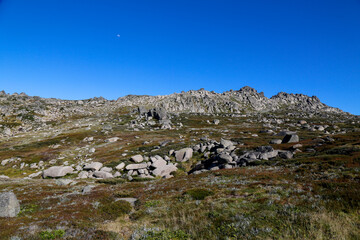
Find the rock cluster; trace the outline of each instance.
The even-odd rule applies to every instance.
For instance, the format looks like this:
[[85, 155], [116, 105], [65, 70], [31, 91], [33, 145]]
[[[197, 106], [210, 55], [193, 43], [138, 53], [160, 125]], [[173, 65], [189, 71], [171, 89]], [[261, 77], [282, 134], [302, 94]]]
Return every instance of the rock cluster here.
[[[141, 155], [135, 155], [130, 158], [130, 161], [135, 162], [126, 165], [124, 162], [119, 163], [114, 169], [109, 167], [104, 167], [102, 163], [98, 162], [93, 162], [85, 164], [82, 166], [77, 166], [76, 169], [78, 173], [78, 178], [81, 179], [88, 178], [92, 178], [107, 179], [117, 177], [126, 177], [131, 179], [135, 176], [142, 178], [150, 178], [159, 177], [168, 178], [172, 177], [171, 173], [177, 171], [176, 163], [170, 162], [170, 158], [167, 156], [165, 161], [161, 156], [157, 155], [150, 157], [144, 157]], [[69, 166], [53, 166], [43, 171], [43, 178], [58, 178], [63, 177], [68, 174], [75, 173], [73, 168]], [[191, 157], [185, 153], [181, 161], [186, 161]], [[120, 171], [124, 171], [124, 174], [121, 174]], [[184, 152], [188, 151], [186, 148]]]
[[228, 169], [236, 167], [241, 167], [249, 165], [254, 164], [259, 161], [264, 160], [269, 160], [278, 157], [285, 159], [289, 159], [293, 157], [294, 152], [285, 150], [274, 150], [272, 146], [259, 146], [256, 150], [250, 151], [246, 151], [241, 154], [238, 153], [239, 151], [233, 142], [223, 139], [219, 143], [215, 141], [209, 141], [195, 146], [194, 150], [204, 154], [204, 156], [208, 156], [206, 159], [198, 163], [188, 174], [197, 174], [202, 172], [211, 170]]

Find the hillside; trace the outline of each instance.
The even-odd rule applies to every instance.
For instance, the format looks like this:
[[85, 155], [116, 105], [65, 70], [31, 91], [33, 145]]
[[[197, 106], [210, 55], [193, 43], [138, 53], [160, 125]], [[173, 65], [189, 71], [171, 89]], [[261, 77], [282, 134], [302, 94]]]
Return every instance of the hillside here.
[[316, 97], [299, 94], [279, 93], [269, 99], [251, 87], [244, 87], [239, 90], [216, 93], [201, 89], [161, 96], [142, 96], [130, 95], [113, 100], [107, 100], [101, 97], [81, 100], [65, 100], [50, 98], [32, 97], [25, 94], [14, 94], [0, 93], [0, 239], [356, 239], [360, 238], [360, 187], [360, 117], [326, 105]]

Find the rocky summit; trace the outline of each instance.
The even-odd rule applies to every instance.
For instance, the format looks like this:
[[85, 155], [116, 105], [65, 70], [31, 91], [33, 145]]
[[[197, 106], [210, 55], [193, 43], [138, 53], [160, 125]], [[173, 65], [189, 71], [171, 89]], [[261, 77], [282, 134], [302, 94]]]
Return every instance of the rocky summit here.
[[232, 90], [221, 93], [201, 89], [161, 96], [130, 95], [113, 100], [107, 100], [101, 97], [81, 100], [66, 100], [28, 96], [24, 93], [9, 94], [0, 91], [0, 239], [360, 239], [360, 187], [360, 117], [322, 103], [317, 97], [300, 94], [279, 93], [270, 98], [250, 87], [244, 87], [239, 90]]

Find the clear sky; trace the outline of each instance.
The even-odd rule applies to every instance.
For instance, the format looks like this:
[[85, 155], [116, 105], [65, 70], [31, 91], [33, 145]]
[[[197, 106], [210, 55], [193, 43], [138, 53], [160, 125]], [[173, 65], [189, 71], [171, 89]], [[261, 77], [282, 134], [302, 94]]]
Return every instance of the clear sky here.
[[360, 115], [360, 0], [233, 0], [130, 0], [0, 0], [0, 88], [8, 92], [25, 92], [30, 95], [71, 99], [82, 99], [97, 96], [113, 99], [129, 94], [142, 94], [157, 95], [203, 88], [220, 92], [232, 89], [236, 90], [248, 84], [269, 97], [280, 91], [318, 96], [324, 103]]

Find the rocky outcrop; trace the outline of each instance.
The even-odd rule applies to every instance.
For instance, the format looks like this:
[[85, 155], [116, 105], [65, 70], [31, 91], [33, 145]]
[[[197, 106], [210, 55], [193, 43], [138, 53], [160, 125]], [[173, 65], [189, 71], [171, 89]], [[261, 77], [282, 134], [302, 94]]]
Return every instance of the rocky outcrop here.
[[[137, 108], [140, 114], [147, 114], [146, 108], [142, 105], [145, 103], [150, 106], [155, 106], [155, 109], [162, 109], [172, 113], [239, 113], [245, 111], [270, 111], [290, 109], [294, 109], [302, 111], [314, 112], [319, 111], [335, 113], [344, 113], [339, 109], [330, 107], [320, 102], [320, 100], [315, 96], [310, 97], [302, 94], [296, 94], [280, 93], [268, 99], [262, 92], [259, 93], [253, 88], [246, 86], [237, 91], [232, 90], [222, 93], [218, 93], [207, 91], [203, 89], [171, 94], [163, 96], [139, 96], [129, 95], [118, 99], [116, 103], [126, 106], [142, 106]], [[150, 115], [154, 116], [154, 114], [150, 110]]]
[[[268, 99], [262, 92], [258, 92], [252, 88], [247, 86], [235, 91], [232, 90], [221, 93], [217, 93], [203, 89], [160, 96], [129, 95], [124, 97], [120, 97], [115, 101], [107, 100], [101, 97], [81, 100], [65, 100], [50, 98], [31, 97], [24, 94], [8, 94], [4, 92], [0, 95], [0, 122], [10, 117], [17, 119], [17, 124], [21, 122], [21, 125], [0, 126], [0, 135], [10, 137], [15, 135], [20, 132], [24, 132], [29, 131], [34, 128], [46, 127], [45, 122], [67, 119], [72, 116], [85, 115], [106, 115], [122, 107], [135, 107], [140, 116], [146, 117], [148, 120], [153, 119], [163, 121], [161, 129], [172, 129], [170, 114], [185, 113], [215, 114], [222, 113], [231, 113], [235, 114], [251, 112], [259, 112], [295, 110], [300, 112], [315, 113], [348, 114], [336, 108], [330, 107], [323, 103], [315, 96], [310, 97], [302, 94], [290, 94], [282, 92]], [[115, 137], [107, 140], [107, 142], [115, 142], [120, 139]]]
[[246, 151], [239, 155], [235, 143], [228, 140], [222, 139], [220, 143], [213, 140], [199, 144], [193, 147], [194, 151], [198, 151], [199, 153], [203, 153], [206, 159], [196, 164], [194, 168], [188, 174], [198, 174], [207, 171], [211, 170], [228, 169], [238, 167], [242, 167], [255, 164], [258, 162], [265, 160], [270, 160], [275, 158], [280, 157], [284, 159], [291, 159], [296, 151], [293, 148], [294, 152], [285, 150], [274, 150], [272, 146], [262, 146], [258, 147], [254, 150], [250, 150]]

